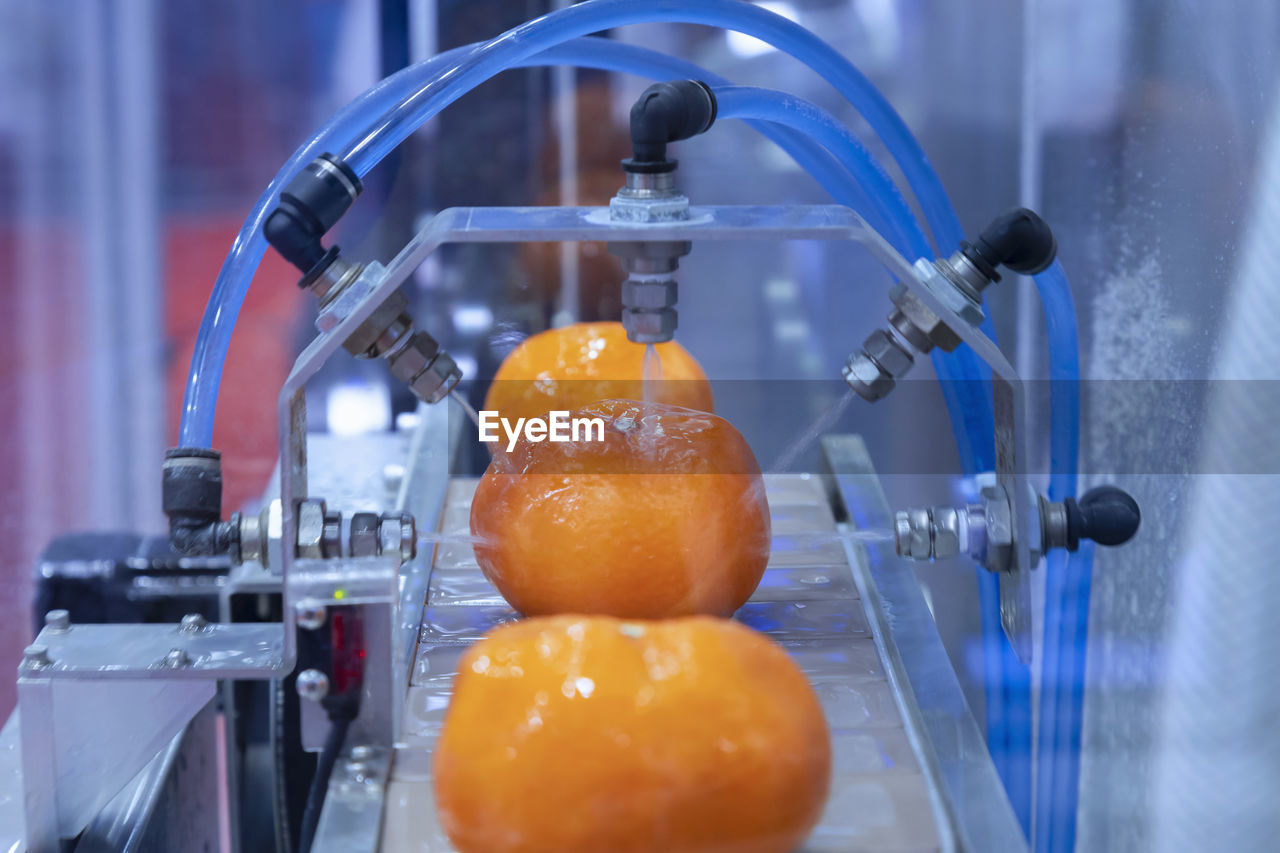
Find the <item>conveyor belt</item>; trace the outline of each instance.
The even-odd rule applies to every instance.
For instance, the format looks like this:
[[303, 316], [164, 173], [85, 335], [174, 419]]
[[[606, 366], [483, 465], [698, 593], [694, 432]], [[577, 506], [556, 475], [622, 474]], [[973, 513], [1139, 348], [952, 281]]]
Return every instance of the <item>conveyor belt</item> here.
[[[831, 792], [823, 818], [803, 850], [808, 851], [927, 851], [952, 847], [945, 812], [922, 762], [921, 733], [909, 722], [918, 716], [894, 687], [883, 654], [870, 628], [858, 578], [866, 573], [852, 571], [850, 556], [862, 553], [845, 545], [820, 478], [807, 475], [775, 475], [765, 477], [774, 533], [771, 560], [759, 589], [735, 617], [784, 645], [810, 679], [824, 707], [831, 731], [834, 762]], [[382, 851], [429, 853], [454, 850], [436, 821], [429, 771], [431, 751], [449, 701], [453, 673], [461, 652], [488, 629], [517, 617], [480, 572], [469, 544], [448, 542], [436, 548], [420, 642], [405, 713], [405, 749], [399, 750], [386, 798]], [[446, 535], [469, 535], [470, 504], [476, 480], [453, 480], [447, 492], [440, 530]]]

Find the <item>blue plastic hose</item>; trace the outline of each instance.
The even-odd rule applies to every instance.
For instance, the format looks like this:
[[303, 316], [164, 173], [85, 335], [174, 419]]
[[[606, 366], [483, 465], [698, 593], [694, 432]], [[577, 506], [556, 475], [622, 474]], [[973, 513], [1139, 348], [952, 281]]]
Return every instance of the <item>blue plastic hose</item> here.
[[213, 424], [222, 372], [236, 320], [254, 274], [268, 246], [261, 227], [278, 200], [279, 193], [302, 167], [320, 154], [339, 146], [359, 132], [401, 97], [409, 82], [416, 84], [449, 66], [466, 48], [440, 54], [381, 81], [336, 113], [324, 127], [302, 146], [278, 172], [254, 206], [234, 241], [216, 280], [198, 332], [186, 386], [181, 419], [179, 445], [210, 448], [212, 442]]
[[454, 69], [409, 94], [362, 137], [340, 153], [344, 159], [361, 177], [419, 126], [458, 97], [511, 64], [571, 38], [626, 25], [645, 23], [690, 23], [737, 31], [760, 39], [803, 62], [837, 88], [864, 117], [898, 163], [931, 224], [936, 223], [949, 233], [935, 236], [942, 246], [961, 239], [961, 230], [941, 183], [909, 129], [878, 90], [843, 56], [812, 33], [784, 17], [738, 0], [591, 0], [533, 19], [471, 50]]
[[[365, 115], [381, 115], [373, 131], [347, 149], [348, 160], [362, 176], [412, 130], [444, 106], [430, 107], [433, 96], [443, 93], [448, 102], [501, 69], [492, 54], [525, 55], [537, 51], [526, 43], [532, 38], [565, 39], [572, 31], [581, 34], [630, 23], [663, 21], [697, 23], [737, 30], [771, 43], [805, 62], [844, 94], [878, 134], [904, 174], [939, 246], [954, 246], [963, 235], [939, 179], [906, 126], [876, 89], [844, 58], [804, 28], [757, 7], [726, 0], [593, 0], [530, 22], [483, 45], [451, 51], [389, 78], [338, 115], [284, 167], [246, 222], [220, 274], [198, 338], [183, 409], [182, 444], [209, 446], [219, 381], [234, 322], [254, 271], [266, 248], [259, 229], [280, 188], [303, 165], [323, 150], [342, 150], [341, 138], [352, 140]], [[965, 346], [950, 356], [936, 352], [933, 359], [956, 430], [962, 463], [967, 473], [991, 467], [992, 430], [989, 411], [988, 371]], [[462, 61], [435, 81], [435, 71], [466, 53]], [[995, 338], [988, 322], [983, 329]]]
[[[1093, 552], [1092, 543], [1086, 543], [1073, 555], [1057, 549], [1047, 557], [1042, 679], [1037, 751], [1038, 780], [1036, 798], [1036, 851], [1070, 853], [1075, 847], [1086, 653]], [[1049, 499], [1057, 501], [1076, 494], [1080, 427], [1080, 367], [1076, 315], [1070, 287], [1060, 263], [1056, 262], [1035, 278], [1046, 321], [1050, 354], [1051, 415]]]
[[[242, 229], [218, 279], [198, 337], [183, 408], [181, 444], [209, 446], [222, 367], [236, 316], [265, 246], [259, 228], [279, 189], [299, 167], [324, 150], [341, 150], [343, 158], [362, 177], [407, 135], [452, 101], [512, 63], [576, 36], [631, 23], [662, 22], [696, 23], [737, 30], [770, 43], [800, 59], [832, 83], [859, 110], [899, 164], [940, 245], [953, 245], [962, 237], [959, 225], [934, 170], [899, 116], [871, 83], [836, 51], [798, 25], [768, 11], [732, 0], [591, 0], [530, 21], [490, 41], [439, 56], [388, 79], [342, 111], [286, 165]], [[952, 358], [964, 369], [956, 372], [941, 355], [934, 361], [950, 385], [943, 390], [953, 417], [982, 418], [986, 405], [962, 405], [968, 393], [953, 373], [984, 378], [987, 374], [971, 353], [963, 350]], [[364, 115], [374, 112], [384, 107], [372, 130], [356, 138]], [[446, 65], [453, 65], [442, 74], [423, 73]], [[970, 438], [970, 446], [990, 443]]]
[[847, 128], [828, 113], [810, 102], [775, 90], [742, 86], [718, 86], [714, 88], [718, 118], [768, 121], [788, 127], [817, 141], [847, 169], [857, 184], [861, 186], [889, 227], [890, 239], [909, 260], [929, 256], [930, 247], [907, 203], [883, 169]]

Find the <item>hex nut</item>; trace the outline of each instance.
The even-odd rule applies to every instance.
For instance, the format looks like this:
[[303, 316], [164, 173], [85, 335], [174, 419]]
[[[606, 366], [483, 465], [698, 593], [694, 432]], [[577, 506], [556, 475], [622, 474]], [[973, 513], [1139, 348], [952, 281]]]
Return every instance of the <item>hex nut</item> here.
[[631, 309], [655, 310], [676, 306], [678, 293], [677, 283], [674, 279], [658, 280], [640, 280], [633, 278], [628, 278], [623, 281], [621, 289], [621, 300], [623, 307]]
[[896, 380], [906, 375], [913, 366], [914, 361], [910, 353], [904, 349], [885, 331], [877, 329], [865, 340], [863, 351], [887, 373]]
[[379, 535], [380, 519], [378, 514], [370, 512], [358, 512], [351, 516], [349, 536], [350, 541], [349, 545], [351, 557], [365, 557], [378, 555], [380, 546]]
[[1013, 543], [1013, 528], [1012, 513], [1007, 496], [1000, 486], [990, 486], [981, 489], [981, 497], [986, 535], [986, 567], [993, 571], [1005, 571], [1012, 565]]
[[654, 311], [642, 311], [624, 307], [622, 314], [622, 323], [630, 341], [637, 343], [660, 343], [672, 340], [677, 326], [677, 312], [670, 307]]
[[946, 559], [957, 556], [960, 550], [960, 513], [955, 508], [948, 506], [935, 506], [930, 510], [932, 539], [932, 556], [936, 559]]
[[911, 557], [910, 548], [911, 526], [907, 511], [897, 511], [894, 518], [894, 528], [895, 550], [898, 555], [907, 558]]
[[687, 197], [679, 194], [658, 198], [631, 198], [618, 194], [610, 200], [610, 218], [616, 221], [639, 222], [651, 222], [681, 220], [688, 217], [689, 201]]
[[356, 328], [343, 343], [343, 348], [354, 356], [366, 356], [386, 330], [401, 320], [406, 327], [412, 327], [412, 320], [407, 316], [408, 300], [398, 288], [362, 322]]
[[392, 374], [406, 384], [412, 383], [415, 377], [425, 370], [439, 352], [439, 344], [434, 338], [425, 332], [419, 331], [412, 335], [407, 343], [387, 359]]
[[[953, 352], [961, 342], [961, 338], [915, 295], [908, 290], [905, 285], [899, 283], [892, 288], [889, 295], [891, 300], [904, 317], [923, 335], [935, 345], [947, 352]], [[908, 340], [912, 339], [912, 335], [903, 333]], [[894, 319], [894, 314], [890, 314], [890, 319]]]
[[851, 356], [842, 371], [842, 375], [851, 388], [866, 400], [873, 402], [883, 398], [895, 387], [895, 380], [889, 376], [873, 361], [860, 351]]
[[298, 509], [297, 532], [297, 555], [301, 558], [320, 559], [324, 558], [324, 535], [326, 508], [324, 499], [308, 499], [301, 502]]
[[429, 404], [437, 403], [451, 392], [460, 380], [461, 372], [450, 355], [445, 352], [439, 352], [427, 367], [415, 377], [410, 384], [411, 391], [421, 400]]
[[381, 551], [384, 554], [398, 554], [402, 562], [407, 562], [413, 559], [416, 554], [416, 524], [412, 514], [404, 513], [402, 514], [386, 514], [382, 516], [379, 530]]
[[910, 526], [909, 553], [912, 558], [918, 560], [928, 560], [932, 555], [932, 535], [930, 515], [928, 510], [924, 508], [912, 508], [907, 510]]
[[324, 522], [323, 541], [322, 545], [325, 556], [331, 558], [341, 556], [341, 512], [325, 512]]
[[887, 317], [888, 325], [894, 329], [920, 355], [928, 354], [935, 346], [934, 342], [912, 322], [908, 318], [896, 305]]

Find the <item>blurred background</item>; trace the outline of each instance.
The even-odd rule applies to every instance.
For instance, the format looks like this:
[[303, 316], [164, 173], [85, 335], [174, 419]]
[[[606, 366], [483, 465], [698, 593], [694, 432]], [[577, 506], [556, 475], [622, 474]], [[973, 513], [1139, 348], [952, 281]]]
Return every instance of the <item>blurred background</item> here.
[[[1274, 252], [1280, 237], [1261, 213], [1280, 180], [1267, 152], [1280, 146], [1280, 4], [1263, 0], [793, 0], [761, 4], [812, 29], [857, 63], [902, 114], [937, 167], [968, 234], [1014, 203], [1037, 208], [1053, 226], [1076, 296], [1085, 377], [1081, 488], [1106, 480], [1130, 490], [1145, 509], [1142, 531], [1127, 548], [1097, 554], [1090, 618], [1078, 849], [1133, 850], [1154, 847], [1163, 691], [1177, 644], [1175, 595], [1182, 557], [1194, 548], [1212, 377], [1275, 379], [1276, 369], [1223, 371], [1232, 313], [1253, 252]], [[60, 0], [45, 3], [0, 0], [0, 599], [0, 672], [12, 672], [30, 636], [34, 567], [45, 544], [66, 530], [161, 530], [159, 459], [176, 440], [180, 402], [196, 328], [221, 262], [254, 200], [287, 157], [340, 106], [384, 76], [439, 51], [487, 37], [564, 4], [553, 0]], [[375, 170], [336, 235], [348, 257], [388, 260], [432, 212], [454, 205], [603, 204], [620, 186], [628, 107], [647, 82], [590, 71], [507, 71], [431, 122]], [[887, 274], [857, 248], [799, 243], [700, 247], [681, 263], [680, 340], [715, 382], [719, 410], [747, 435], [765, 469], [844, 391], [838, 368], [889, 310]], [[569, 319], [617, 319], [619, 270], [602, 245], [454, 248], [436, 256], [414, 276], [414, 313], [460, 361], [474, 403], [502, 357], [524, 336]], [[238, 324], [223, 384], [214, 445], [224, 453], [227, 510], [259, 499], [275, 465], [275, 397], [293, 359], [312, 333], [315, 300], [295, 288], [296, 273], [269, 251]], [[895, 506], [953, 502], [959, 466], [942, 398], [923, 363], [907, 389], [872, 407], [855, 401], [832, 430], [863, 433]], [[759, 135], [731, 121], [678, 148], [681, 186], [695, 203], [824, 203], [823, 191]], [[816, 102], [861, 129], [846, 103], [802, 65], [752, 39], [697, 27], [659, 25], [609, 34], [691, 60], [737, 82], [787, 90]], [[311, 392], [312, 424], [337, 433], [387, 429], [413, 398], [386, 380], [384, 365], [337, 358]], [[953, 662], [979, 720], [985, 707], [976, 577], [971, 565], [938, 563], [918, 568]], [[1048, 377], [1040, 308], [1031, 283], [1010, 277], [987, 293], [1001, 344], [1025, 378]], [[0, 678], [0, 711], [14, 705], [13, 679]], [[1048, 417], [1042, 394], [1033, 401], [1033, 429]], [[1037, 470], [1046, 468], [1046, 441], [1033, 448]], [[817, 470], [812, 449], [790, 468]]]

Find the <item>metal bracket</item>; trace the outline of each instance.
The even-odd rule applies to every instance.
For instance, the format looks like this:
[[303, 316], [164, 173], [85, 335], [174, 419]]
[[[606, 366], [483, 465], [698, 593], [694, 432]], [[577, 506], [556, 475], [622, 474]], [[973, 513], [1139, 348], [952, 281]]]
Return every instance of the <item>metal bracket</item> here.
[[1033, 610], [1031, 600], [1032, 573], [1036, 567], [1031, 552], [1031, 517], [1039, 510], [1025, 498], [1034, 494], [1026, 474], [1026, 433], [1025, 392], [1021, 379], [994, 342], [959, 313], [964, 309], [963, 297], [928, 260], [915, 262], [913, 275], [900, 276], [900, 280], [966, 343], [992, 370], [994, 441], [997, 483], [1008, 496], [1014, 535], [1014, 546], [1009, 565], [999, 575], [1002, 625], [1019, 659], [1030, 665], [1033, 655]]

